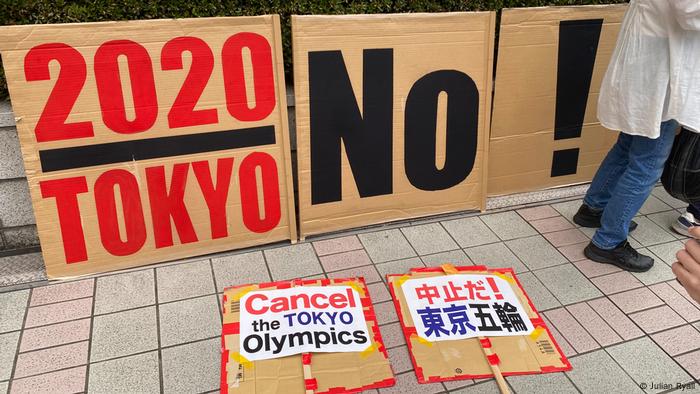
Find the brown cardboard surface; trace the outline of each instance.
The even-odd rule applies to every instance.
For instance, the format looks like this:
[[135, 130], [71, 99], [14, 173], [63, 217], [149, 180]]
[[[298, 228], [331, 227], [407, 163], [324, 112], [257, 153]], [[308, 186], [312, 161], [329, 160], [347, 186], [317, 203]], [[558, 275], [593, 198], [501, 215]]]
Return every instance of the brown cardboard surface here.
[[[357, 388], [384, 387], [394, 385], [385, 383], [393, 379], [392, 369], [384, 352], [378, 349], [367, 354], [347, 353], [317, 353], [313, 354], [311, 366], [311, 373], [318, 383], [316, 391], [320, 393], [332, 391], [342, 388], [349, 391]], [[368, 321], [369, 333], [378, 333], [379, 329], [376, 321]], [[380, 344], [376, 346], [384, 347]]]
[[[485, 208], [485, 171], [491, 95], [491, 78], [495, 13], [491, 12], [471, 13], [320, 16], [292, 16], [297, 125], [300, 227], [301, 236], [433, 214]], [[340, 201], [312, 204], [311, 125], [309, 58], [310, 52], [329, 51], [340, 51], [350, 80], [358, 108], [363, 109], [363, 49], [393, 49], [393, 66], [392, 193], [361, 198], [345, 148], [340, 148], [342, 195]], [[477, 150], [474, 165], [468, 177], [455, 185], [442, 190], [421, 190], [411, 184], [406, 174], [404, 156], [405, 106], [409, 92], [416, 82], [425, 75], [438, 70], [455, 70], [469, 75], [475, 83], [479, 93]], [[445, 129], [447, 98], [439, 97], [438, 102], [436, 141], [436, 168], [443, 168], [447, 141]]]
[[[419, 383], [425, 383], [451, 380], [493, 377], [493, 372], [483, 350], [479, 338], [433, 342], [422, 340], [417, 336], [414, 324], [401, 288], [401, 283], [410, 278], [449, 275], [438, 268], [413, 269], [409, 274], [394, 274], [388, 275], [389, 286], [406, 339]], [[539, 336], [526, 335], [503, 337], [487, 337], [491, 344], [491, 349], [500, 359], [498, 366], [504, 376], [562, 371], [571, 369], [571, 365], [561, 351], [531, 302], [517, 280], [517, 278], [511, 269], [488, 269], [482, 266], [456, 267], [460, 274], [478, 274], [497, 273], [509, 277], [513, 281], [512, 288], [536, 327], [542, 327]]]
[[[239, 286], [225, 289], [223, 299], [222, 369], [221, 376], [221, 394], [236, 393], [304, 393], [307, 387], [315, 387], [312, 392], [327, 393], [356, 392], [373, 388], [387, 387], [394, 385], [394, 377], [382, 339], [367, 288], [362, 278], [345, 279], [299, 280]], [[272, 290], [300, 286], [312, 287], [333, 286], [351, 286], [361, 294], [363, 308], [372, 343], [369, 349], [360, 353], [308, 353], [274, 359], [260, 360], [251, 362], [238, 358], [239, 344], [240, 299], [245, 293], [255, 290]], [[303, 368], [310, 365], [310, 377], [305, 376]]]
[[[0, 48], [13, 106], [47, 273], [51, 279], [119, 269], [168, 260], [296, 238], [296, 226], [292, 180], [279, 16], [211, 18], [0, 27]], [[152, 126], [142, 131], [128, 134], [111, 131], [103, 119], [95, 72], [95, 54], [103, 43], [112, 40], [131, 40], [145, 48], [152, 65], [157, 103], [157, 116]], [[211, 151], [207, 148], [191, 154], [139, 160], [134, 152], [133, 160], [53, 171], [43, 171], [39, 153], [47, 150], [166, 137], [200, 135], [213, 132], [255, 128], [273, 126], [274, 142], [262, 145], [256, 142], [246, 147]], [[58, 92], [65, 93], [65, 89], [54, 89], [62, 67], [56, 59], [49, 62], [50, 80], [27, 81], [24, 59], [33, 47], [51, 43], [62, 43], [74, 48], [85, 61], [86, 78], [65, 122], [92, 122], [94, 137], [37, 142], [35, 128], [50, 94]], [[267, 87], [275, 101], [268, 115], [258, 120], [240, 120], [228, 111], [222, 61], [222, 49], [226, 40], [238, 33], [252, 33], [263, 38], [270, 45], [271, 63], [262, 61], [272, 71], [271, 82]], [[125, 171], [137, 184], [146, 235], [143, 247], [116, 255], [105, 248], [96, 210], [95, 181], [106, 171]], [[146, 168], [164, 166], [166, 190], [171, 190], [173, 167], [177, 164], [186, 166], [186, 183], [183, 200], [197, 239], [180, 239], [173, 218], [169, 216], [173, 245], [156, 247], [147, 182]], [[85, 176], [87, 191], [76, 195], [85, 240], [87, 259], [68, 264], [64, 251], [65, 240], [60, 227], [56, 197], [43, 198], [40, 182]], [[209, 209], [192, 164], [200, 160], [208, 163], [212, 187], [218, 188], [218, 159], [232, 159], [233, 163], [228, 193], [225, 202], [227, 235], [213, 237]], [[170, 127], [169, 114], [186, 78], [204, 78], [206, 84], [194, 108], [198, 111], [214, 108], [219, 121], [184, 127]], [[172, 39], [185, 36], [202, 39], [211, 50], [213, 65], [208, 80], [205, 71], [194, 71], [192, 55], [188, 49], [181, 53], [182, 69], [163, 70], [161, 58], [164, 45]], [[242, 218], [241, 173], [247, 184], [245, 205], [263, 221], [265, 207], [279, 204], [280, 220], [266, 229], [250, 230]], [[123, 54], [118, 62], [127, 120], [134, 115], [135, 107], [130, 79], [143, 77], [143, 70], [132, 75]], [[250, 50], [240, 49], [248, 110], [257, 107]], [[124, 242], [128, 241], [127, 221], [141, 216], [137, 209], [125, 214], [117, 186], [115, 207], [106, 205], [102, 212], [113, 210], [117, 218], [119, 239]], [[253, 161], [255, 157], [272, 157], [271, 169], [277, 172], [277, 183], [272, 177], [267, 187], [276, 184], [280, 195], [264, 201], [260, 162]], [[167, 149], [177, 144], [162, 141], [146, 143], [141, 150], [147, 154], [154, 149]], [[65, 79], [80, 78], [72, 74]], [[235, 85], [242, 86], [239, 77]]]
[[[618, 135], [602, 127], [596, 119], [598, 92], [611, 55], [614, 49], [626, 5], [603, 5], [597, 6], [525, 8], [503, 9], [501, 20], [489, 153], [488, 196], [530, 191], [590, 181], [600, 163]], [[603, 19], [580, 138], [554, 140], [554, 131], [556, 104], [560, 21], [583, 20], [587, 19]], [[577, 172], [570, 175], [551, 177], [553, 150], [580, 148]]]

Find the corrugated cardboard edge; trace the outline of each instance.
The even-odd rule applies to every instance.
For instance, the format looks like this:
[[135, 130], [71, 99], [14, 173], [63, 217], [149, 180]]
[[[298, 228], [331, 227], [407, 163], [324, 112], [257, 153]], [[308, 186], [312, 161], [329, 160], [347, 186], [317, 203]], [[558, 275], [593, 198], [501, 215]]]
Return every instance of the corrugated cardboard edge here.
[[493, 80], [495, 71], [494, 66], [495, 37], [496, 11], [491, 11], [490, 17], [487, 41], [488, 45], [487, 63], [485, 67], [487, 73], [486, 98], [485, 102], [486, 106], [484, 118], [484, 126], [485, 130], [482, 137], [484, 141], [480, 142], [483, 144], [482, 175], [482, 192], [481, 211], [483, 212], [487, 210], [488, 187], [488, 178], [489, 150], [491, 138], [491, 123], [493, 108], [493, 98], [495, 93], [493, 87], [494, 82]]
[[286, 85], [283, 55], [283, 50], [281, 41], [282, 37], [279, 15], [275, 14], [272, 17], [273, 27], [274, 53], [282, 56], [276, 60], [276, 70], [278, 77], [278, 84], [277, 88], [278, 102], [282, 123], [282, 127], [284, 162], [284, 174], [286, 181], [288, 218], [291, 244], [295, 244], [298, 238], [297, 230], [296, 209], [296, 205], [294, 195], [293, 177], [291, 161], [291, 151], [290, 132], [287, 105]]
[[[295, 66], [293, 69], [294, 88], [295, 100], [295, 105], [298, 105], [299, 101], [297, 95], [301, 88], [300, 87], [302, 75], [299, 67]], [[298, 218], [298, 222], [299, 234], [298, 238], [300, 242], [305, 241], [306, 233], [303, 228], [305, 222], [303, 218], [304, 216], [304, 210], [299, 209]], [[294, 36], [297, 35], [298, 25], [296, 21], [301, 16], [297, 15], [292, 15], [290, 19], [291, 20], [292, 42], [294, 42]], [[297, 49], [293, 44], [292, 49], [292, 64], [299, 64], [298, 60], [301, 55]], [[297, 162], [297, 174], [299, 189], [301, 188], [301, 170]], [[295, 130], [297, 141], [299, 141], [298, 126]], [[299, 206], [301, 206], [301, 196], [299, 196]]]
[[[418, 364], [411, 350], [411, 345], [410, 336], [416, 332], [415, 327], [407, 327], [406, 320], [401, 311], [400, 301], [396, 295], [393, 283], [392, 278], [399, 278], [405, 276], [409, 276], [413, 273], [430, 272], [443, 272], [442, 267], [428, 267], [426, 268], [411, 268], [408, 274], [387, 274], [386, 277], [393, 303], [409, 350], [409, 354], [415, 371], [418, 382], [422, 384], [458, 380], [493, 378], [494, 374], [479, 375], [467, 374], [457, 375], [450, 377], [440, 377], [432, 376], [426, 378], [423, 374], [421, 366]], [[475, 271], [485, 271], [489, 273], [509, 273], [525, 296], [529, 305], [538, 317], [536, 321], [538, 326], [542, 326], [550, 336], [553, 343], [565, 367], [547, 367], [541, 368], [540, 372], [529, 372], [515, 373], [503, 372], [503, 376], [508, 376], [529, 375], [541, 373], [560, 372], [568, 371], [572, 369], [571, 364], [554, 337], [551, 334], [549, 328], [540, 316], [532, 301], [525, 291], [512, 268], [505, 268], [491, 269], [484, 266], [464, 266], [460, 267], [454, 267], [461, 273], [467, 273]]]
[[548, 10], [557, 11], [561, 11], [563, 12], [567, 9], [574, 9], [579, 8], [583, 9], [590, 8], [600, 8], [602, 9], [610, 7], [616, 7], [627, 8], [629, 4], [625, 3], [619, 4], [596, 4], [574, 5], [547, 6], [523, 7], [512, 7], [502, 8], [500, 12], [505, 12], [515, 10], [519, 10], [526, 9], [536, 11]]
[[[363, 277], [353, 277], [349, 278], [321, 279], [309, 279], [305, 280], [299, 279], [263, 283], [259, 284], [247, 284], [231, 286], [224, 289], [224, 293], [222, 297], [222, 305], [226, 306], [226, 292], [229, 290], [256, 286], [260, 289], [283, 288], [290, 288], [294, 286], [314, 285], [327, 286], [333, 284], [340, 284], [348, 282], [359, 282], [364, 293], [361, 297], [361, 303], [364, 309], [366, 306], [368, 309], [365, 313], [365, 319], [372, 324], [372, 333], [374, 341], [377, 345], [377, 349], [390, 364], [388, 353], [381, 335], [378, 321], [367, 285]], [[222, 325], [221, 348], [221, 359], [220, 388], [221, 394], [229, 394], [227, 381], [226, 364], [230, 353], [226, 350], [224, 341], [225, 335], [239, 333], [240, 329], [240, 323], [229, 323]], [[335, 387], [316, 394], [355, 393], [368, 390], [394, 386], [396, 382], [394, 375], [392, 377], [362, 387], [356, 388]]]

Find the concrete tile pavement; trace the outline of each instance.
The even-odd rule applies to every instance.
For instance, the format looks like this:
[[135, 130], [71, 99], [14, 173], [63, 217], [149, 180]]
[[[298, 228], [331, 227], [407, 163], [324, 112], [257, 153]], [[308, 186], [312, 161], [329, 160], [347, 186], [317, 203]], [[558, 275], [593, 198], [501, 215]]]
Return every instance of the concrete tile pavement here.
[[97, 316], [93, 320], [90, 355], [90, 361], [95, 362], [105, 360], [156, 349], [158, 348], [158, 337], [156, 307], [149, 307], [141, 308]]
[[669, 281], [675, 278], [670, 265], [675, 262], [675, 258], [669, 263], [665, 260], [658, 257], [655, 253], [643, 248], [639, 252], [648, 255], [654, 258], [657, 263], [649, 271], [641, 273], [632, 273], [637, 279], [645, 285], [649, 286], [657, 283]]
[[137, 393], [138, 392], [158, 392], [160, 388], [159, 365], [159, 354], [155, 351], [92, 364], [91, 363], [90, 367], [87, 391], [91, 393], [113, 393], [116, 391]]
[[599, 350], [574, 357], [570, 359], [573, 369], [565, 373], [582, 393], [590, 394], [604, 393], [617, 394], [642, 393], [642, 391], [634, 381], [615, 361], [605, 350]]
[[106, 276], [97, 278], [95, 297], [95, 314], [102, 314], [120, 311], [155, 304], [154, 270], [142, 270]]
[[162, 349], [163, 392], [201, 393], [219, 389], [220, 383], [219, 369], [211, 366], [221, 363], [221, 342], [219, 338], [214, 338]]
[[211, 294], [215, 291], [212, 269], [208, 261], [199, 261], [178, 265], [173, 265], [156, 269], [158, 297], [158, 301], [162, 303]]
[[476, 246], [465, 249], [466, 253], [473, 262], [479, 262], [480, 265], [485, 265], [495, 267], [513, 268], [516, 273], [525, 272], [529, 270], [522, 262], [504, 242], [497, 242], [489, 244]]
[[0, 294], [0, 333], [11, 331], [20, 330], [22, 327], [22, 319], [24, 315], [29, 295], [29, 290], [18, 291]]
[[493, 380], [465, 381], [418, 385], [384, 280], [386, 273], [403, 272], [411, 267], [452, 262], [459, 264], [483, 264], [513, 268], [574, 367], [574, 371], [552, 375], [508, 377], [508, 384], [514, 393], [546, 392], [619, 393], [642, 392], [641, 383], [687, 383], [700, 378], [700, 306], [688, 298], [669, 273], [674, 253], [683, 243], [663, 224], [683, 207], [658, 188], [638, 218], [642, 230], [635, 239], [657, 258], [656, 268], [645, 274], [632, 274], [589, 261], [581, 254], [592, 231], [578, 228], [570, 221], [581, 200], [558, 201], [483, 214], [454, 215], [427, 222], [406, 223], [386, 229], [365, 229], [292, 245], [274, 245], [130, 270], [4, 292], [0, 287], [0, 394], [47, 391], [59, 392], [217, 392], [219, 381], [220, 292], [229, 285], [299, 277], [335, 277], [363, 275], [369, 284], [383, 336], [397, 376], [397, 386], [378, 393], [483, 393], [498, 392]]
[[[632, 341], [612, 346], [606, 350], [612, 357], [645, 392], [656, 392], [667, 391], [654, 389], [650, 383], [670, 383], [674, 385], [677, 383], [689, 383], [694, 380], [686, 371], [679, 367], [679, 364], [659, 347], [648, 337], [643, 337]], [[648, 386], [642, 387], [643, 384]]]

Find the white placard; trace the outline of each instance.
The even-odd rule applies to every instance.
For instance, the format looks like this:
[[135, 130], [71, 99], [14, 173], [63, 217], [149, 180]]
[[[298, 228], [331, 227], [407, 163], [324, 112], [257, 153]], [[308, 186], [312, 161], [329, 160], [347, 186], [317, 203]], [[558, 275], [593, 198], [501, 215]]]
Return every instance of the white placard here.
[[525, 310], [507, 281], [494, 275], [471, 274], [460, 274], [407, 280], [401, 286], [418, 336], [429, 341], [440, 341], [462, 339], [481, 336], [512, 336], [530, 334], [534, 328]]
[[335, 286], [313, 287], [305, 286], [286, 289], [249, 292], [242, 297], [240, 303], [240, 354], [250, 361], [269, 359], [307, 352], [359, 352], [368, 348], [371, 344], [360, 296], [351, 286]]

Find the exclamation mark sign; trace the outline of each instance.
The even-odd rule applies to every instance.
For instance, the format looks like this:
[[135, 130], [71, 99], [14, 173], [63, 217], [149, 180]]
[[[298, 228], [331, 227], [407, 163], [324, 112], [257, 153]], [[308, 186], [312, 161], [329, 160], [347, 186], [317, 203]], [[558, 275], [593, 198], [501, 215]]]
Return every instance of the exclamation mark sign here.
[[492, 290], [494, 294], [496, 299], [501, 300], [504, 298], [499, 289], [495, 281], [492, 277], [487, 277], [486, 279]]
[[[580, 138], [582, 129], [602, 25], [604, 19], [560, 21], [559, 29], [559, 39], [554, 137], [555, 140]], [[576, 174], [577, 170], [579, 154], [579, 148], [553, 151], [551, 177], [555, 177]]]

